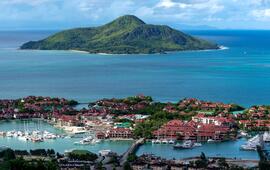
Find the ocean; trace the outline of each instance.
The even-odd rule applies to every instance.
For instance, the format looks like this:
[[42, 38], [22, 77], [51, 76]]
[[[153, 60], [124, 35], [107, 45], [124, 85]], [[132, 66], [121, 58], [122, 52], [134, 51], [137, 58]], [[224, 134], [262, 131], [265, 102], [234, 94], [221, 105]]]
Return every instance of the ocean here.
[[103, 98], [123, 97], [141, 94], [152, 96], [155, 100], [162, 101], [170, 101], [174, 102], [186, 97], [193, 97], [205, 100], [218, 101], [228, 103], [237, 103], [244, 106], [250, 106], [256, 104], [270, 104], [270, 31], [217, 30], [212, 31], [186, 31], [195, 36], [215, 42], [228, 48], [223, 50], [197, 51], [176, 52], [167, 54], [135, 55], [100, 55], [66, 51], [47, 51], [17, 50], [22, 43], [32, 40], [37, 40], [46, 37], [56, 31], [4, 31], [0, 32], [0, 98], [18, 98], [31, 95], [37, 95], [63, 97], [77, 100], [81, 102], [88, 102]]

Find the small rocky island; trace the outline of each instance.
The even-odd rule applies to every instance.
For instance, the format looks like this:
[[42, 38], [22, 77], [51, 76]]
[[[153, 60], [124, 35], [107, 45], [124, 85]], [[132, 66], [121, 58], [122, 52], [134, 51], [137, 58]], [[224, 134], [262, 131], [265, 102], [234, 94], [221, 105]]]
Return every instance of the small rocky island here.
[[165, 25], [155, 25], [147, 24], [135, 16], [131, 15], [124, 15], [109, 23], [98, 27], [82, 28], [78, 28], [59, 32], [45, 39], [38, 41], [31, 41], [24, 44], [19, 48], [24, 49], [51, 50], [73, 50], [86, 51], [90, 53], [126, 54], [140, 54], [163, 53], [170, 51], [198, 50], [213, 49], [219, 49], [218, 45], [201, 39], [196, 38]]

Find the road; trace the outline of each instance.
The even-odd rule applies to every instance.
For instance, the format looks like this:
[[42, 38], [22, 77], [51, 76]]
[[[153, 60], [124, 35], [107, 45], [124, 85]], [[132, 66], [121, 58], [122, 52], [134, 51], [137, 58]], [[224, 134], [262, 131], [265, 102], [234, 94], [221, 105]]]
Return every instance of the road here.
[[129, 148], [121, 157], [119, 161], [121, 166], [123, 166], [125, 162], [126, 162], [129, 155], [129, 154], [134, 153], [134, 152], [137, 148], [138, 147], [142, 144], [143, 144], [145, 139], [143, 138], [139, 138], [141, 139], [136, 140]]

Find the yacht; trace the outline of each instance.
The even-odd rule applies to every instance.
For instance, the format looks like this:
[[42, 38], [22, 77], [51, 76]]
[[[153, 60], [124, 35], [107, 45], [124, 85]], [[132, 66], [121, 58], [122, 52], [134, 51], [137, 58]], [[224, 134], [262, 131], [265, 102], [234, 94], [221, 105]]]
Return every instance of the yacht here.
[[266, 142], [270, 142], [270, 132], [264, 132], [263, 137], [263, 141]]
[[43, 142], [44, 140], [42, 137], [38, 136], [32, 136], [31, 139], [32, 142]]
[[264, 147], [263, 138], [263, 136], [261, 135], [257, 135], [247, 141], [244, 145], [241, 145], [240, 149], [243, 150], [251, 151], [255, 151], [257, 150], [257, 146], [259, 146]]
[[196, 147], [201, 147], [203, 145], [200, 143], [194, 143], [193, 146]]
[[157, 144], [161, 144], [161, 140], [158, 139], [154, 142]]
[[190, 140], [185, 141], [183, 144], [177, 144], [173, 146], [175, 149], [189, 149], [193, 147], [193, 142]]
[[171, 139], [171, 141], [170, 139], [168, 143], [170, 144], [174, 144], [175, 142], [175, 141]]
[[161, 144], [168, 144], [168, 141], [165, 139], [164, 138], [161, 142], [163, 143]]
[[87, 137], [78, 142], [75, 142], [75, 144], [82, 144], [80, 145], [92, 144], [93, 138], [94, 137], [91, 136]]
[[209, 139], [208, 138], [207, 143], [215, 143], [216, 141], [217, 140]]

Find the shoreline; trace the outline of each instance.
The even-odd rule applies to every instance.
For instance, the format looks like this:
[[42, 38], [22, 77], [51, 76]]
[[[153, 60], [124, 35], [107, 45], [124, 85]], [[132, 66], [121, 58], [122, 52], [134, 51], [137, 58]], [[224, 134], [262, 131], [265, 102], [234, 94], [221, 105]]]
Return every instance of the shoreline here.
[[69, 52], [78, 53], [96, 55], [115, 55], [125, 56], [142, 55], [163, 55], [179, 53], [186, 52], [200, 52], [215, 51], [226, 50], [230, 48], [222, 45], [221, 45], [217, 47], [219, 48], [213, 49], [207, 49], [189, 50], [184, 50], [166, 51], [158, 53], [130, 53], [132, 54], [126, 53], [108, 53], [102, 52], [96, 53], [92, 53], [88, 51], [78, 50], [68, 49], [70, 50], [49, 50], [31, 49], [22, 49], [19, 47], [15, 49], [21, 51], [27, 50], [28, 51], [60, 51]]

